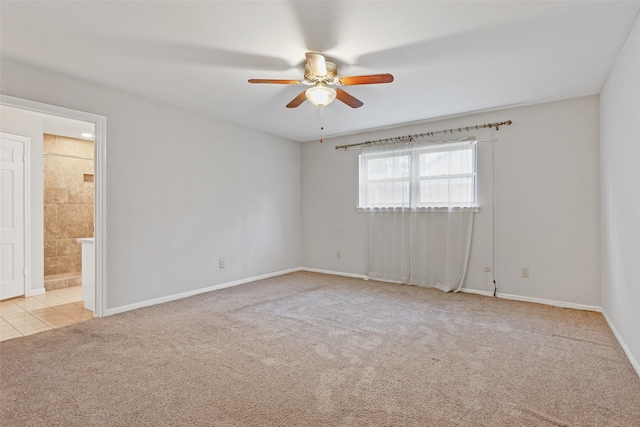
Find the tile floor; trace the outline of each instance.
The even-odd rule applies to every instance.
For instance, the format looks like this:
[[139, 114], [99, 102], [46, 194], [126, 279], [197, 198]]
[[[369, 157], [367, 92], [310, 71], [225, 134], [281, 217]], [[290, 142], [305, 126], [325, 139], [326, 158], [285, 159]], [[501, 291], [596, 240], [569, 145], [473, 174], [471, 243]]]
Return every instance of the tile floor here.
[[81, 293], [81, 286], [72, 287], [49, 291], [44, 294], [31, 297], [21, 297], [7, 300], [0, 302], [0, 341], [11, 339], [65, 326], [93, 318], [93, 313], [83, 308]]

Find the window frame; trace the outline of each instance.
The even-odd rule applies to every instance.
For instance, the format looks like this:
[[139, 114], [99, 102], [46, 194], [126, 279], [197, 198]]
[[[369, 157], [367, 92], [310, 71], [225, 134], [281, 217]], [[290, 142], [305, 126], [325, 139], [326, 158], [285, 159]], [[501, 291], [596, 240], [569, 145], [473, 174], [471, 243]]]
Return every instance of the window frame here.
[[[359, 170], [359, 199], [358, 203], [359, 207], [362, 207], [362, 201], [365, 197], [363, 193], [362, 178], [368, 176], [370, 170], [369, 165], [369, 161], [374, 160], [400, 157], [407, 156], [408, 170], [406, 177], [392, 178], [366, 179], [367, 184], [375, 183], [396, 182], [405, 182], [408, 184], [407, 197], [406, 203], [401, 203], [401, 206], [390, 206], [386, 205], [374, 206], [367, 206], [370, 208], [408, 207], [411, 199], [411, 183], [412, 179], [411, 175], [412, 165], [411, 167], [412, 158], [409, 150], [402, 149], [373, 153], [368, 156], [364, 170]], [[359, 169], [363, 164], [360, 159], [363, 153], [359, 154]]]
[[[358, 210], [371, 209], [404, 209], [409, 208], [415, 210], [437, 210], [453, 208], [469, 208], [478, 209], [478, 195], [477, 140], [469, 141], [438, 143], [419, 143], [407, 144], [394, 150], [372, 153], [359, 153], [359, 187]], [[453, 174], [423, 175], [420, 169], [420, 155], [425, 153], [462, 151], [471, 150], [471, 172]], [[441, 179], [451, 180], [471, 178], [472, 184], [471, 194], [472, 200], [464, 201], [420, 203], [420, 195], [423, 181], [431, 181]], [[408, 182], [407, 201], [403, 193], [402, 203], [378, 203], [374, 204], [369, 201], [363, 202], [367, 197], [365, 186], [376, 182]], [[391, 178], [368, 179], [370, 161], [375, 159], [400, 157], [409, 156], [409, 169], [407, 177]]]

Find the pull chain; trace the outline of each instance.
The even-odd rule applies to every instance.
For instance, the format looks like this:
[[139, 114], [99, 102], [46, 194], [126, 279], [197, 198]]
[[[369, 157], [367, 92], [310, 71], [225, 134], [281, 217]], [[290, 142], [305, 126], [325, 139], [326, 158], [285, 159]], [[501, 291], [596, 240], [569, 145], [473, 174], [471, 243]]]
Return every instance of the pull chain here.
[[323, 106], [321, 106], [319, 107], [320, 111], [320, 143], [324, 142], [323, 141], [322, 133], [324, 128], [323, 123]]

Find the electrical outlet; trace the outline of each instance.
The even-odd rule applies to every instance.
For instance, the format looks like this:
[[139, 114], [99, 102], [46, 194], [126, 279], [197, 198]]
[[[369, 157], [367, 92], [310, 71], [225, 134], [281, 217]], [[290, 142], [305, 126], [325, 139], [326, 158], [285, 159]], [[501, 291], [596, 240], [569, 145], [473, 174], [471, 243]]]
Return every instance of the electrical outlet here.
[[528, 267], [521, 267], [521, 277], [524, 278], [528, 278], [529, 276], [529, 271]]
[[220, 258], [219, 261], [219, 268], [221, 269], [225, 268], [225, 260], [224, 258]]
[[336, 253], [336, 258], [339, 259], [341, 258], [341, 254], [338, 250]]

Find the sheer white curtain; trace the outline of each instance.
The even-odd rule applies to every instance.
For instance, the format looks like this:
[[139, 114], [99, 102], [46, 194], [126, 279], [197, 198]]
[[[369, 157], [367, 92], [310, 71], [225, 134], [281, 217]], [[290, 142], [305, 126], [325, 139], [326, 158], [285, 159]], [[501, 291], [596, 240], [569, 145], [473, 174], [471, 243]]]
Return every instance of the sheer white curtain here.
[[362, 218], [365, 274], [370, 277], [451, 291], [459, 290], [464, 280], [470, 248], [475, 202], [475, 142], [441, 144], [398, 144], [364, 148], [360, 156], [360, 214]]

